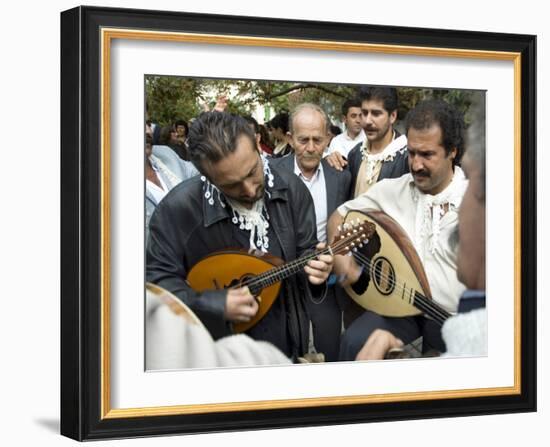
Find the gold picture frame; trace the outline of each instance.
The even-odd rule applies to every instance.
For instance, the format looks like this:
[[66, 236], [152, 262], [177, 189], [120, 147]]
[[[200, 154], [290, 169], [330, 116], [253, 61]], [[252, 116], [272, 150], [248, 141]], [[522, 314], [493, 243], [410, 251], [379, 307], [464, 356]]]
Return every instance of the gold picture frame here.
[[[534, 410], [536, 389], [535, 302], [528, 299], [536, 290], [535, 181], [535, 36], [416, 29], [177, 13], [80, 7], [62, 13], [62, 203], [62, 433], [78, 440], [163, 434], [324, 424]], [[514, 139], [514, 382], [512, 386], [421, 392], [210, 403], [124, 408], [113, 408], [111, 380], [111, 278], [112, 152], [111, 79], [112, 45], [116, 40], [182, 43], [198, 43], [204, 45], [271, 48], [426, 57], [505, 61], [513, 63]]]

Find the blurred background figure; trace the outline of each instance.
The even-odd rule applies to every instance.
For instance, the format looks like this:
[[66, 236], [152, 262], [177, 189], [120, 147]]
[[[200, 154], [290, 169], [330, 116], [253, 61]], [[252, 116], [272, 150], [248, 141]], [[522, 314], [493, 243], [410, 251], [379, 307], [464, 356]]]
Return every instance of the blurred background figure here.
[[[338, 126], [334, 125], [330, 125], [329, 128], [329, 138], [328, 142], [329, 146], [330, 144], [334, 138], [335, 137], [343, 133], [342, 132], [342, 131]], [[327, 153], [329, 152], [327, 151], [326, 151]]]
[[158, 144], [153, 141], [153, 145], [157, 145], [166, 146], [170, 147], [173, 151], [177, 153], [177, 133], [174, 127], [170, 125], [161, 127], [160, 132]]
[[176, 142], [175, 144], [177, 148], [177, 152], [181, 159], [189, 161], [187, 150], [187, 145], [188, 125], [186, 121], [180, 119], [175, 121], [174, 126], [176, 133]]
[[145, 109], [145, 133], [151, 136], [153, 144], [158, 144], [159, 139], [160, 135], [160, 126], [152, 121], [151, 117], [150, 117], [148, 104], [146, 102]]
[[268, 122], [268, 127], [272, 138], [276, 144], [273, 150], [272, 157], [277, 158], [282, 157], [293, 152], [293, 151], [288, 134], [289, 128], [289, 116], [287, 112], [283, 112], [278, 114]]
[[260, 143], [261, 146], [263, 151], [268, 154], [271, 155], [273, 154], [273, 143], [270, 136], [269, 131], [268, 131], [266, 126], [264, 125], [259, 125], [260, 133], [261, 136]]
[[157, 206], [164, 197], [171, 189], [182, 181], [192, 177], [198, 174], [198, 172], [192, 163], [182, 160], [173, 150], [166, 146], [152, 146], [152, 136], [146, 133], [145, 138], [145, 176], [146, 182], [145, 205], [146, 216], [145, 229], [145, 235], [146, 245], [148, 244], [149, 234], [149, 225], [150, 219]]
[[260, 127], [256, 119], [249, 115], [243, 116], [243, 117], [249, 124], [255, 135], [255, 139], [257, 148], [260, 153], [264, 155], [271, 156], [272, 152], [272, 149], [268, 147], [264, 144], [262, 144], [262, 137]]
[[339, 152], [343, 158], [347, 158], [349, 152], [353, 148], [364, 141], [366, 137], [362, 127], [362, 121], [361, 101], [357, 98], [346, 100], [342, 106], [342, 121], [345, 127], [345, 131], [334, 135], [335, 136], [330, 143], [328, 150], [328, 154]]

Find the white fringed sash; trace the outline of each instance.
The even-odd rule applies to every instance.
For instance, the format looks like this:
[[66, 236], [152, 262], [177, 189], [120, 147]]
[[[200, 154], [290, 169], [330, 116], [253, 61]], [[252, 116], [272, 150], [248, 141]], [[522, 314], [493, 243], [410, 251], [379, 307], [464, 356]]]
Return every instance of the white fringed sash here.
[[417, 249], [426, 248], [433, 254], [439, 242], [440, 226], [440, 222], [442, 218], [451, 206], [458, 210], [468, 183], [461, 168], [455, 165], [453, 178], [450, 184], [440, 193], [436, 195], [425, 194], [421, 192], [415, 187], [413, 190], [417, 208], [416, 217], [416, 241]]

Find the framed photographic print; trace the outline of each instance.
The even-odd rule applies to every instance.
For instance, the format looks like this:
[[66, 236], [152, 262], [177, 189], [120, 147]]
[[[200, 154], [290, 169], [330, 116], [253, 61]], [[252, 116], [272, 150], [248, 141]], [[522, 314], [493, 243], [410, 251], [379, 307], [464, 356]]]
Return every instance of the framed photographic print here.
[[[77, 440], [395, 420], [418, 418], [532, 411], [536, 410], [536, 181], [535, 36], [183, 13], [80, 7], [61, 13], [61, 183], [62, 224], [61, 433]], [[146, 368], [145, 281], [144, 129], [148, 113], [159, 124], [173, 125], [178, 112], [183, 120], [195, 119], [202, 109], [216, 108], [221, 93], [230, 96], [229, 112], [255, 114], [259, 124], [268, 124], [279, 111], [305, 101], [321, 103], [333, 124], [338, 122], [343, 99], [364, 85], [395, 87], [410, 106], [426, 95], [469, 106], [475, 102], [483, 111], [486, 140], [486, 240], [488, 355], [479, 356], [363, 362], [334, 362], [186, 368]], [[192, 312], [187, 322], [201, 327]]]

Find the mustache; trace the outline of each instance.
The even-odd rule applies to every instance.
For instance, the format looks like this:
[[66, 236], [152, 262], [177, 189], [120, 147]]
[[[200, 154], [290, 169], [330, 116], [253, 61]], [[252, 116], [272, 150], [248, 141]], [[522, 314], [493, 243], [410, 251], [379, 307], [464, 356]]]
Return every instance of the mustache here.
[[413, 176], [418, 177], [428, 177], [430, 176], [428, 172], [426, 171], [422, 170], [420, 171], [413, 171], [412, 174]]
[[314, 160], [320, 160], [322, 157], [322, 155], [318, 154], [307, 154], [309, 155], [304, 154], [303, 156], [302, 154], [302, 159], [309, 160], [309, 159]]
[[365, 131], [377, 131], [378, 129], [379, 128], [368, 126], [365, 129]]

